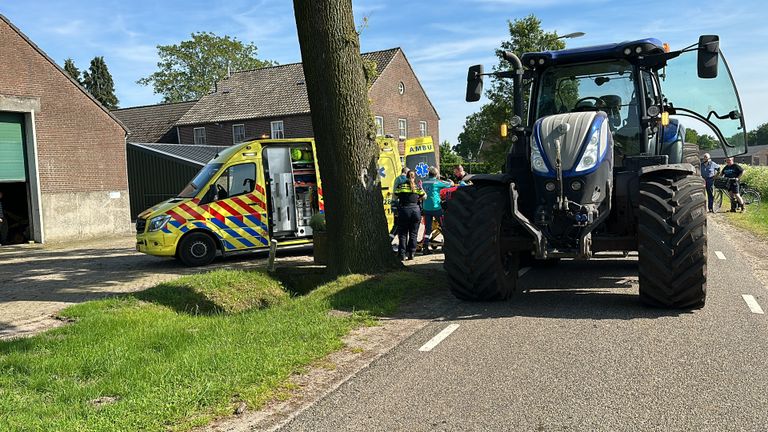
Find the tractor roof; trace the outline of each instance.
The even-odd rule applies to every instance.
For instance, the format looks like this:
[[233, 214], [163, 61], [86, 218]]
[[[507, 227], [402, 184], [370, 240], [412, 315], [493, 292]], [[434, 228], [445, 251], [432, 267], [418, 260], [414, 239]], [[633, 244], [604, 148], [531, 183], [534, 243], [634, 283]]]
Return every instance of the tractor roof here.
[[641, 55], [660, 54], [664, 52], [663, 43], [654, 37], [640, 40], [576, 48], [553, 51], [534, 52], [524, 54], [521, 60], [524, 66], [530, 68], [566, 64], [601, 61], [617, 59], [626, 59], [631, 61]]

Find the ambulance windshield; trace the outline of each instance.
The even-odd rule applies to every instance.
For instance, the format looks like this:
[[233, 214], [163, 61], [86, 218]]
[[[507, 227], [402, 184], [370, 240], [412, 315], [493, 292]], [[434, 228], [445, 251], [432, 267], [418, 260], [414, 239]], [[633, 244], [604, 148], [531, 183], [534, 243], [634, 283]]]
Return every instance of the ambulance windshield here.
[[223, 163], [210, 163], [204, 167], [184, 189], [179, 193], [178, 198], [195, 198], [201, 190], [222, 167]]

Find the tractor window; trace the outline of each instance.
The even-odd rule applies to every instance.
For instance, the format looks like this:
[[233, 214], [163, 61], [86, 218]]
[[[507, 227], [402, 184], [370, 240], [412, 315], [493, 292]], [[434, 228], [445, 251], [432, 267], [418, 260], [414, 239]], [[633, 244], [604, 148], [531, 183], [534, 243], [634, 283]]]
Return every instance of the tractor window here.
[[[712, 79], [699, 79], [697, 73], [697, 59], [695, 53], [682, 55], [670, 61], [663, 76], [664, 80], [662, 84], [664, 95], [675, 108], [686, 109], [694, 112], [708, 119], [711, 123], [721, 134], [725, 142], [724, 148], [727, 156], [736, 156], [746, 153], [746, 136], [741, 104], [728, 66], [721, 53], [719, 60], [719, 73], [717, 77]], [[687, 116], [691, 115], [678, 109], [678, 115]], [[701, 134], [709, 133], [707, 130], [697, 130]], [[696, 126], [696, 122], [691, 122], [690, 126]]]
[[571, 65], [548, 68], [542, 76], [537, 104], [537, 119], [549, 115], [590, 110], [606, 112], [617, 149], [624, 155], [635, 155], [641, 152], [640, 139], [641, 133], [633, 70], [633, 66], [625, 61], [607, 62]]

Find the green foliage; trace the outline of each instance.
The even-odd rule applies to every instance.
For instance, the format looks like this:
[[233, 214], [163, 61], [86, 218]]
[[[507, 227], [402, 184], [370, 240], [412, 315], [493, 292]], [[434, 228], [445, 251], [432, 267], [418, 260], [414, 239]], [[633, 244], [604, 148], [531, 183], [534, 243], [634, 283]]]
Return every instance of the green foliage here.
[[440, 166], [450, 165], [455, 166], [463, 163], [463, 160], [461, 156], [457, 154], [450, 142], [446, 140], [441, 143], [439, 147], [440, 161]]
[[142, 85], [152, 85], [155, 93], [163, 95], [163, 102], [177, 102], [197, 99], [209, 93], [214, 87], [215, 83], [227, 76], [228, 70], [237, 71], [253, 69], [274, 65], [274, 62], [259, 60], [257, 56], [257, 48], [255, 44], [242, 42], [229, 36], [218, 36], [210, 32], [191, 33], [191, 40], [186, 40], [174, 45], [157, 45], [159, 60], [157, 64], [158, 70], [149, 76], [136, 81]]
[[63, 68], [67, 74], [73, 78], [77, 82], [82, 84], [81, 77], [81, 73], [74, 63], [73, 59], [67, 58], [65, 60]]
[[[251, 409], [257, 409], [270, 399], [284, 394], [289, 378], [324, 356], [343, 347], [342, 337], [354, 328], [373, 323], [372, 316], [390, 314], [407, 298], [435, 284], [426, 276], [403, 272], [377, 276], [351, 275], [322, 284], [306, 295], [290, 297], [284, 292], [277, 293], [281, 283], [262, 272], [219, 271], [186, 277], [166, 285], [166, 293], [158, 293], [159, 287], [141, 293], [85, 303], [71, 307], [60, 313], [75, 322], [31, 338], [0, 342], [0, 423], [3, 430], [88, 431], [163, 430], [188, 430], [207, 423], [213, 418], [230, 414], [242, 400]], [[172, 285], [183, 291], [188, 286], [223, 311], [236, 304], [235, 313], [194, 313], [185, 301], [169, 300]], [[279, 297], [267, 306], [244, 298], [262, 298]], [[330, 314], [331, 309], [347, 310], [352, 314]], [[242, 309], [253, 303], [255, 308]]]
[[753, 130], [749, 132], [748, 137], [748, 143], [751, 145], [763, 145], [768, 144], [768, 123], [763, 123]]
[[758, 190], [764, 199], [768, 199], [768, 167], [764, 166], [756, 166], [742, 165], [745, 171], [742, 177], [742, 181], [751, 187]]
[[698, 144], [699, 149], [704, 150], [709, 150], [716, 149], [720, 147], [719, 140], [715, 137], [705, 134], [699, 134], [696, 130], [688, 128], [686, 129], [685, 142]]
[[[464, 127], [458, 138], [457, 153], [466, 159], [481, 160], [495, 166], [503, 166], [510, 143], [502, 140], [500, 136], [500, 125], [508, 121], [513, 114], [513, 84], [511, 80], [492, 78], [491, 85], [486, 94], [489, 100], [478, 112], [467, 117]], [[546, 32], [541, 27], [541, 22], [534, 14], [508, 22], [510, 38], [502, 43], [496, 52], [500, 62], [492, 69], [496, 71], [505, 71], [510, 69], [510, 65], [502, 56], [503, 51], [512, 51], [519, 57], [528, 52], [563, 49], [566, 44], [561, 40], [557, 40], [557, 32]], [[524, 100], [527, 105], [529, 94], [527, 87], [524, 91]]]
[[83, 77], [82, 84], [98, 101], [108, 109], [117, 109], [119, 101], [115, 94], [114, 84], [113, 79], [104, 60], [103, 56], [98, 56], [91, 60], [89, 70], [82, 73]]

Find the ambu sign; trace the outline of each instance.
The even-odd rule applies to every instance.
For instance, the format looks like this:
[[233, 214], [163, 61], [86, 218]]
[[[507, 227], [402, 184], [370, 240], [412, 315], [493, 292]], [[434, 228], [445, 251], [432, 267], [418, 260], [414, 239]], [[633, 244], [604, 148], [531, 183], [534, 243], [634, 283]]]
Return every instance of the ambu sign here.
[[22, 182], [26, 181], [26, 172], [24, 156], [24, 138], [23, 123], [24, 119], [23, 114], [0, 112], [0, 182]]

